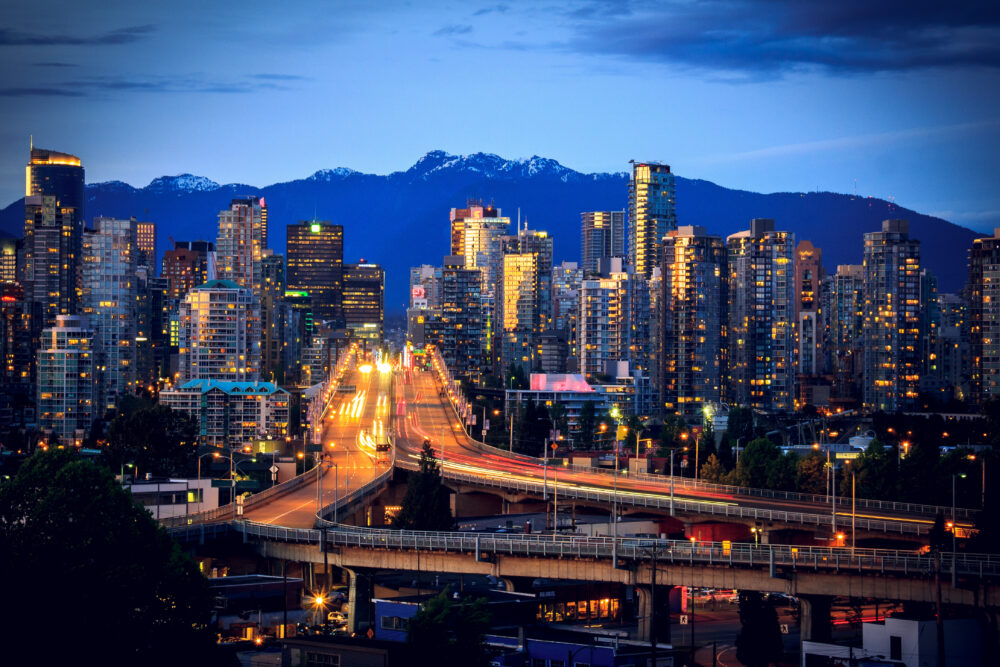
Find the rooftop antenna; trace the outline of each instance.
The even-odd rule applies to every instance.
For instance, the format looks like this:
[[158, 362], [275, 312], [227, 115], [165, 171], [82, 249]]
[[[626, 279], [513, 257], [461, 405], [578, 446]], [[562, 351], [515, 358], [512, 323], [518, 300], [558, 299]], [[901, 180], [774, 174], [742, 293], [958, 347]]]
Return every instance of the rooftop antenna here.
[[518, 207], [517, 212], [517, 230], [518, 234], [520, 234], [521, 228], [521, 220], [520, 207]]
[[29, 149], [32, 150], [33, 150], [33, 134], [30, 134], [29, 137]]

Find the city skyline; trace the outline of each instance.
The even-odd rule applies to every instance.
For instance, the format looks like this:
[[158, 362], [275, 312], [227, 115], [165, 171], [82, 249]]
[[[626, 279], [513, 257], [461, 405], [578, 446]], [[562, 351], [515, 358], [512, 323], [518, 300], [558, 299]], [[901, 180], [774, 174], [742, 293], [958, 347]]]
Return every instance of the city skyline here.
[[[41, 12], [36, 5], [13, 3], [0, 10], [4, 25], [0, 46], [12, 65], [0, 78], [7, 122], [0, 141], [0, 202], [16, 200], [22, 180], [17, 164], [28, 139], [87, 157], [92, 182], [119, 179], [140, 186], [163, 174], [193, 173], [219, 181], [264, 185], [339, 166], [380, 174], [403, 169], [432, 147], [462, 154], [483, 150], [511, 156], [546, 155], [583, 172], [620, 171], [628, 158], [667, 162], [678, 174], [760, 192], [825, 190], [876, 196], [986, 232], [1000, 220], [1000, 208], [989, 175], [998, 168], [997, 53], [991, 46], [1000, 20], [991, 6], [948, 8], [893, 2], [871, 12], [853, 1], [826, 8], [732, 0], [723, 11], [685, 3], [643, 5], [592, 3], [538, 7], [522, 3], [412, 6], [320, 5], [308, 13], [259, 7], [250, 22], [225, 5], [117, 6], [94, 10], [52, 1]], [[477, 85], [487, 80], [495, 102], [468, 113], [458, 105], [440, 105], [445, 95]], [[75, 112], [69, 119], [54, 102], [72, 100]], [[642, 95], [643, 106], [618, 103]]]

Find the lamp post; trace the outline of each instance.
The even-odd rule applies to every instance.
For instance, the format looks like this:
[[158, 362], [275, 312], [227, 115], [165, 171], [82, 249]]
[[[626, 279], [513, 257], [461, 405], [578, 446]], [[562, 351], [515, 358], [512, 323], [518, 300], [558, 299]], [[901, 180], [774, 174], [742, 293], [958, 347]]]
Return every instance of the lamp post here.
[[674, 517], [674, 457], [677, 449], [671, 449], [670, 452], [670, 502], [670, 516]]
[[207, 456], [212, 456], [215, 458], [219, 458], [221, 455], [217, 452], [208, 452], [210, 453], [203, 454], [198, 457], [197, 466], [197, 484], [199, 503], [199, 511], [201, 508], [201, 500], [202, 496], [200, 482], [201, 484], [201, 459]]

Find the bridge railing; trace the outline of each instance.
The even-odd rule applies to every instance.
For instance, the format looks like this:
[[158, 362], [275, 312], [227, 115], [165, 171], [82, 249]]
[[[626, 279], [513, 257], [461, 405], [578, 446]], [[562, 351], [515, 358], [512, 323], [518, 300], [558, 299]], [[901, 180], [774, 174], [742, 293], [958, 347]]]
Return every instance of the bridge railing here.
[[[312, 482], [317, 477], [318, 468], [314, 467], [309, 470], [288, 480], [246, 498], [244, 502], [244, 512], [273, 498], [295, 490], [305, 484]], [[161, 519], [160, 523], [166, 527], [182, 526], [214, 521], [235, 515], [235, 506], [232, 502], [217, 508], [187, 515]]]
[[[681, 488], [706, 492], [773, 499], [813, 504], [832, 504], [832, 496], [828, 495], [764, 489], [721, 484], [674, 476], [675, 489]], [[925, 504], [862, 498], [856, 498], [855, 503], [860, 509], [894, 512], [934, 517], [938, 514], [947, 517], [952, 517], [952, 508]], [[507, 450], [489, 445], [475, 438], [466, 427], [454, 400], [448, 399], [448, 403], [462, 427], [464, 435], [479, 448], [498, 456], [526, 459], [537, 465], [543, 465], [544, 459], [511, 452]], [[668, 476], [645, 473], [628, 473], [627, 478], [666, 485], [670, 482]], [[614, 475], [614, 471], [609, 469], [578, 465], [564, 466], [575, 471]], [[965, 508], [955, 508], [955, 518], [972, 521], [980, 510]], [[450, 379], [450, 372], [436, 347], [433, 353]]]
[[[741, 506], [732, 503], [674, 498], [673, 501], [659, 493], [615, 492], [609, 489], [587, 488], [560, 485], [558, 495], [560, 499], [597, 502], [606, 505], [615, 503], [623, 507], [669, 510], [672, 506], [675, 511], [713, 515], [723, 517], [820, 527], [833, 527], [833, 519], [831, 515], [802, 512], [793, 512]], [[445, 464], [442, 471], [443, 478], [472, 485], [499, 489], [510, 492], [546, 493], [547, 483], [512, 478], [508, 475], [487, 475], [463, 473], [451, 470]], [[856, 529], [876, 532], [918, 535], [927, 534], [930, 524], [902, 521], [888, 521], [855, 517], [854, 522]], [[396, 464], [403, 468], [414, 470], [418, 465], [410, 461], [401, 461]], [[838, 526], [846, 527], [851, 519], [838, 514]], [[552, 493], [554, 482], [547, 492]]]
[[[537, 535], [483, 534], [441, 531], [404, 531], [336, 525], [326, 531], [326, 547], [437, 551], [473, 554], [477, 559], [499, 555], [562, 558], [616, 559], [641, 563], [656, 562], [661, 564], [787, 568], [818, 571], [919, 576], [930, 576], [936, 571], [935, 556], [914, 551], [761, 545], [749, 543], [701, 542], [636, 538], [589, 537], [576, 535]], [[1000, 577], [1000, 557], [987, 554], [945, 552], [941, 554], [941, 573], [993, 578]], [[319, 545], [323, 531], [314, 529], [296, 529], [245, 521], [232, 524], [234, 528], [245, 535], [270, 540]]]

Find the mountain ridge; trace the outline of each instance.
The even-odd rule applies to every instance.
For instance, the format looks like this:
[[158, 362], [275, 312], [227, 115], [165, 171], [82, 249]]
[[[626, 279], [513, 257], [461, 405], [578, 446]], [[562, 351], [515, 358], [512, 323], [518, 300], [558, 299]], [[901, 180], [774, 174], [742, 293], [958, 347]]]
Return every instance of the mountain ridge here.
[[[345, 262], [363, 257], [383, 264], [387, 270], [386, 311], [399, 312], [407, 298], [409, 266], [438, 263], [449, 251], [448, 211], [472, 198], [495, 203], [514, 220], [519, 210], [535, 229], [547, 230], [555, 241], [555, 262], [579, 260], [581, 211], [627, 209], [628, 172], [578, 172], [552, 159], [536, 156], [511, 160], [482, 151], [458, 156], [436, 149], [425, 154], [407, 169], [382, 175], [364, 173], [345, 167], [318, 170], [306, 177], [259, 187], [237, 183], [222, 184], [190, 173], [157, 177], [141, 189], [118, 180], [86, 185], [88, 225], [96, 215], [147, 218], [158, 223], [158, 247], [161, 258], [170, 237], [178, 240], [215, 239], [218, 213], [233, 196], [264, 196], [268, 201], [272, 248], [284, 253], [283, 224], [316, 218], [345, 224]], [[775, 218], [777, 228], [795, 232], [797, 240], [808, 239], [822, 249], [824, 265], [832, 272], [838, 264], [861, 264], [862, 233], [878, 230], [882, 219], [902, 217], [910, 219], [912, 236], [923, 241], [923, 264], [938, 276], [941, 291], [958, 291], [967, 279], [966, 252], [977, 233], [944, 220], [912, 211], [885, 200], [827, 192], [764, 194], [724, 187], [707, 180], [676, 177], [678, 224], [704, 226], [709, 232], [723, 236], [748, 228], [751, 217]], [[23, 200], [17, 200], [0, 211], [0, 233], [23, 235]]]

